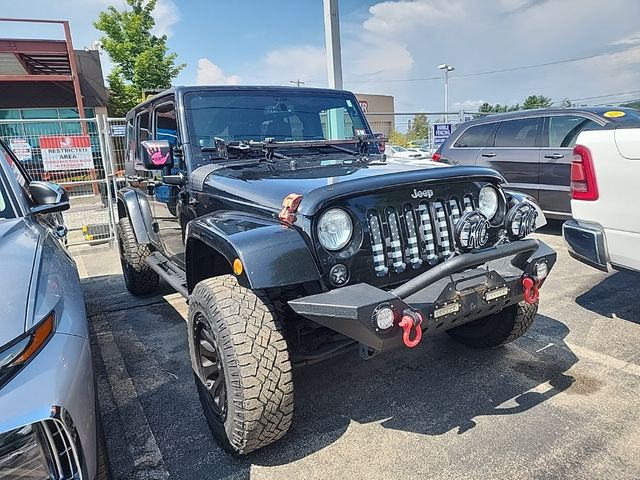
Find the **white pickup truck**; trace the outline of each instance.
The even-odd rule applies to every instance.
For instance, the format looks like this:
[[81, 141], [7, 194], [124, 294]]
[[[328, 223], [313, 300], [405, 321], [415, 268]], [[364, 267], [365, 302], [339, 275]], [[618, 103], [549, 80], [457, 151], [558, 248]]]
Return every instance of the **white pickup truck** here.
[[584, 130], [578, 137], [571, 167], [571, 199], [572, 218], [563, 225], [563, 235], [572, 256], [583, 262], [605, 271], [609, 268], [640, 272], [640, 124]]

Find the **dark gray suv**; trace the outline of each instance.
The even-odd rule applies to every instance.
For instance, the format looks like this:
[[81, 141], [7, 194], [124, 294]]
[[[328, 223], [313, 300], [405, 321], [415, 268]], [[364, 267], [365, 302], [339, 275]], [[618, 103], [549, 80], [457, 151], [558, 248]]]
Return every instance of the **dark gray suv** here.
[[461, 124], [434, 155], [434, 159], [450, 164], [487, 166], [497, 170], [508, 180], [510, 188], [523, 192], [535, 198], [547, 216], [551, 218], [565, 219], [571, 217], [570, 196], [570, 169], [573, 149], [578, 133], [587, 128], [599, 128], [611, 122], [640, 123], [640, 111], [628, 108], [612, 107], [591, 107], [593, 108], [549, 109], [531, 110], [492, 115]]

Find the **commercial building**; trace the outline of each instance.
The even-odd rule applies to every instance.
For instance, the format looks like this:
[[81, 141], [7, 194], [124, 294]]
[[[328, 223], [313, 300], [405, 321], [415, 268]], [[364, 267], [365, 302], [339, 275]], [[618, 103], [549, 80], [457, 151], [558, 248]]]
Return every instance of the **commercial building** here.
[[39, 136], [43, 134], [54, 135], [86, 134], [96, 127], [91, 123], [55, 121], [80, 118], [93, 118], [96, 114], [107, 113], [107, 91], [104, 84], [99, 52], [95, 50], [73, 50], [68, 22], [64, 21], [54, 21], [19, 19], [0, 19], [0, 25], [4, 22], [59, 23], [64, 32], [64, 40], [34, 39], [0, 39], [0, 136], [8, 142], [29, 143], [25, 148], [39, 149]]
[[356, 96], [371, 126], [372, 130], [376, 133], [381, 133], [388, 137], [391, 132], [394, 128], [394, 97], [387, 95], [363, 94], [356, 93]]

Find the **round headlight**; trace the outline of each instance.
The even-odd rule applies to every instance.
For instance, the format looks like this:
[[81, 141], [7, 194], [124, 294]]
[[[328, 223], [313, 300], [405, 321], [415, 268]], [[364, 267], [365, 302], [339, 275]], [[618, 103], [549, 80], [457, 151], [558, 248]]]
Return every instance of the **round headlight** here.
[[495, 188], [487, 185], [482, 188], [479, 195], [479, 210], [484, 216], [490, 220], [495, 216], [498, 210], [499, 203], [498, 194]]
[[342, 249], [350, 241], [353, 231], [353, 225], [350, 216], [342, 209], [334, 208], [325, 212], [320, 218], [318, 222], [317, 229], [318, 239], [321, 245], [328, 250], [334, 251]]

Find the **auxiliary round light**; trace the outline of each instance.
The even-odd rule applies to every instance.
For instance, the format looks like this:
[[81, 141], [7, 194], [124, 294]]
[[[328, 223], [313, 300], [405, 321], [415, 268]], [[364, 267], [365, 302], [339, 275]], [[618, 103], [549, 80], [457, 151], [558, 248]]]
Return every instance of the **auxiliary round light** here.
[[537, 263], [536, 262], [534, 269], [534, 273], [537, 279], [540, 280], [544, 280], [548, 274], [548, 265], [546, 261], [541, 261]]
[[373, 319], [375, 326], [381, 330], [386, 330], [390, 328], [394, 325], [395, 319], [395, 315], [393, 310], [388, 306], [384, 306], [376, 309], [373, 314]]
[[486, 217], [479, 211], [471, 211], [462, 216], [455, 226], [456, 241], [461, 250], [467, 251], [480, 248], [486, 244], [488, 240], [490, 224]]
[[491, 220], [496, 214], [498, 210], [499, 204], [499, 198], [498, 193], [494, 187], [487, 185], [480, 190], [479, 197], [479, 210], [487, 219]]
[[353, 223], [348, 213], [341, 209], [337, 208], [333, 208], [326, 211], [320, 218], [317, 225], [317, 229], [318, 239], [321, 245], [328, 250], [334, 251], [339, 250], [346, 246], [352, 236], [353, 230]]
[[538, 213], [535, 207], [530, 202], [522, 202], [512, 208], [507, 214], [506, 225], [507, 231], [510, 237], [520, 239], [525, 237], [534, 232], [536, 228], [536, 224]]

